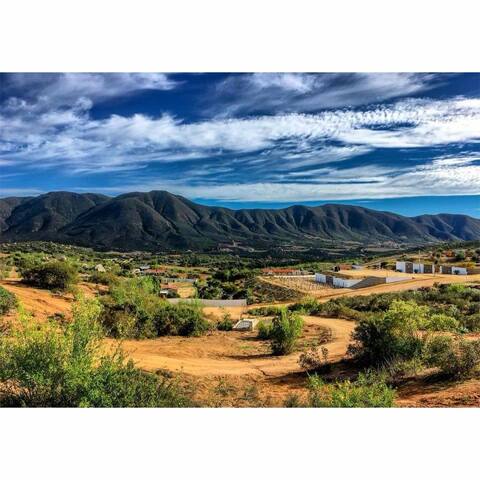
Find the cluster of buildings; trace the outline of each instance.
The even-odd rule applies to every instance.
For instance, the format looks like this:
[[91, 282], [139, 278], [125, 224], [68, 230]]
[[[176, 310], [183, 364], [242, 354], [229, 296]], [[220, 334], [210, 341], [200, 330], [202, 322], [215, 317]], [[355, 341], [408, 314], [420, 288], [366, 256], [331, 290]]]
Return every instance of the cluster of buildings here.
[[423, 263], [418, 263], [406, 261], [397, 261], [395, 268], [397, 272], [420, 274], [431, 274], [435, 273], [444, 274], [463, 275], [476, 274], [480, 273], [480, 267], [465, 267], [453, 265], [438, 265]]

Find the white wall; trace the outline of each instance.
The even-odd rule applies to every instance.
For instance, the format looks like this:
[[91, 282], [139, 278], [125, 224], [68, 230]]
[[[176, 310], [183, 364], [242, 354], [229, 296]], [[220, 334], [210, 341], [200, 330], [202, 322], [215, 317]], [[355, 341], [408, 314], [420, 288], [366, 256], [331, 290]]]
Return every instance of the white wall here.
[[413, 272], [416, 273], [424, 273], [424, 264], [420, 263], [413, 263]]
[[452, 269], [452, 274], [463, 275], [467, 275], [467, 268], [461, 267], [457, 267], [453, 266]]
[[333, 286], [339, 288], [349, 288], [358, 283], [363, 279], [346, 279], [337, 277], [333, 277]]
[[391, 276], [393, 277], [386, 277], [385, 281], [387, 282], [385, 283], [390, 283], [404, 281], [411, 280], [412, 277], [395, 277]]
[[403, 272], [405, 272], [406, 268], [405, 263], [407, 262], [401, 261], [397, 261], [396, 264], [396, 270]]
[[319, 273], [315, 273], [315, 281], [319, 283], [326, 283], [326, 275], [324, 274]]

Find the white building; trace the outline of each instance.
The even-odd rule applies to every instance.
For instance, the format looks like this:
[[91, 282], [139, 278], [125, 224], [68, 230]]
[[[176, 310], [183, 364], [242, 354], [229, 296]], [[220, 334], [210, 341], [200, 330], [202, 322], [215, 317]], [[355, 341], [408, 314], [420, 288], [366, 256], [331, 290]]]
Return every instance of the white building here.
[[328, 284], [332, 285], [333, 287], [340, 288], [350, 288], [361, 281], [363, 279], [351, 279], [339, 277], [331, 275], [327, 275], [319, 273], [315, 273], [315, 281], [319, 283]]
[[419, 274], [430, 273], [435, 273], [435, 266], [432, 264], [417, 263], [402, 261], [397, 261], [396, 264], [395, 270], [400, 272], [407, 273], [415, 273]]

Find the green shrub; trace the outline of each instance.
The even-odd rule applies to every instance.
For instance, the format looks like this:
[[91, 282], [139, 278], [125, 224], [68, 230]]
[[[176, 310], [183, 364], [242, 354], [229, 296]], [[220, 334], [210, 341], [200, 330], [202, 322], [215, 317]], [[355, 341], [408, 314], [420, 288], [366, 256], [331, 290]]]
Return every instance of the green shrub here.
[[427, 319], [428, 310], [412, 301], [394, 300], [388, 310], [383, 314], [372, 315], [359, 321], [352, 335], [353, 342], [349, 347], [349, 354], [369, 365], [381, 365], [397, 360], [406, 360], [420, 355], [423, 343], [419, 330], [425, 327]]
[[298, 339], [301, 335], [303, 328], [303, 319], [296, 313], [285, 310], [282, 310], [278, 316], [273, 319], [270, 334], [270, 339], [273, 355], [286, 355], [293, 352]]
[[110, 286], [110, 295], [103, 298], [104, 310], [101, 318], [101, 322], [109, 335], [118, 338], [152, 338], [165, 335], [173, 335], [194, 336], [203, 334], [210, 328], [209, 324], [203, 315], [201, 303], [197, 302], [192, 303], [181, 301], [177, 304], [171, 304], [155, 294], [156, 287], [155, 283], [148, 279], [127, 279]]
[[73, 321], [63, 327], [54, 322], [36, 324], [23, 313], [21, 325], [16, 327], [9, 338], [0, 336], [0, 405], [14, 407], [176, 407], [191, 405], [188, 397], [183, 394], [174, 382], [138, 370], [131, 361], [126, 362], [119, 350], [111, 354], [104, 354], [101, 345], [102, 332], [97, 320], [101, 308], [97, 301], [91, 300], [81, 300], [73, 306]]
[[4, 279], [8, 277], [10, 274], [12, 268], [10, 264], [6, 261], [0, 260], [0, 279]]
[[217, 329], [220, 331], [231, 331], [233, 328], [233, 322], [231, 318], [231, 314], [225, 313], [222, 320], [221, 321], [217, 323]]
[[263, 321], [260, 321], [257, 326], [257, 337], [262, 340], [269, 340], [271, 337], [272, 327], [271, 323], [267, 323]]
[[15, 295], [8, 291], [4, 288], [0, 286], [0, 315], [4, 315], [17, 306], [17, 300], [15, 296]]
[[463, 328], [471, 332], [479, 332], [480, 330], [480, 313], [475, 313], [477, 314], [472, 314], [468, 316], [463, 317], [460, 322]]
[[373, 373], [360, 374], [355, 382], [349, 380], [332, 384], [327, 384], [323, 382], [321, 378], [316, 375], [309, 377], [309, 399], [308, 406], [319, 408], [355, 408], [390, 407], [394, 406], [395, 391], [387, 385], [384, 379], [378, 375]]
[[203, 315], [201, 303], [197, 302], [193, 303], [189, 302], [180, 302], [175, 305], [167, 302], [163, 302], [155, 309], [153, 321], [159, 335], [168, 335], [197, 336], [202, 334], [209, 330], [209, 324]]
[[117, 275], [116, 275], [112, 272], [101, 272], [95, 271], [89, 276], [88, 280], [89, 282], [108, 286], [115, 284], [119, 282], [119, 279]]
[[424, 360], [427, 366], [435, 367], [439, 369], [441, 373], [451, 377], [464, 378], [472, 375], [477, 368], [480, 362], [480, 340], [472, 341], [447, 335], [436, 335], [428, 338], [424, 347]]
[[22, 273], [24, 282], [40, 288], [43, 288], [51, 290], [59, 290], [64, 291], [70, 289], [77, 281], [77, 271], [72, 265], [66, 262], [57, 261], [53, 261], [48, 263], [25, 270]]
[[300, 301], [290, 306], [289, 310], [297, 312], [306, 315], [315, 315], [321, 312], [322, 307], [318, 300], [312, 297], [306, 297]]
[[249, 314], [257, 316], [273, 316], [278, 314], [281, 309], [281, 307], [273, 306], [266, 306], [264, 307], [259, 307], [251, 309], [248, 312]]
[[445, 314], [440, 313], [438, 314], [432, 314], [427, 318], [425, 328], [431, 331], [452, 331], [450, 332], [458, 331], [460, 324], [454, 317], [449, 316]]

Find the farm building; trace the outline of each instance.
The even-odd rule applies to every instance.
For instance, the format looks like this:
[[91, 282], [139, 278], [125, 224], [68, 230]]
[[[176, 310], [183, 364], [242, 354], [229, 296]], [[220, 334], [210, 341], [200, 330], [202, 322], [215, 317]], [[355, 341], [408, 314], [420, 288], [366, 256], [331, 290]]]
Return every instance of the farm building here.
[[463, 275], [467, 275], [469, 270], [465, 267], [461, 267], [453, 265], [443, 265], [440, 267], [440, 271], [442, 274]]
[[369, 276], [361, 278], [349, 278], [345, 275], [335, 275], [319, 273], [315, 273], [315, 282], [322, 283], [328, 285], [334, 288], [363, 288], [381, 284], [383, 284], [410, 280], [410, 277], [385, 277]]
[[440, 267], [440, 271], [442, 274], [463, 275], [471, 275], [480, 274], [480, 268], [478, 267], [465, 267], [453, 265], [443, 265]]
[[395, 269], [399, 272], [408, 273], [413, 273], [428, 274], [435, 273], [435, 265], [431, 264], [418, 263], [403, 261], [397, 261]]

